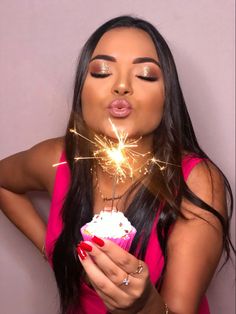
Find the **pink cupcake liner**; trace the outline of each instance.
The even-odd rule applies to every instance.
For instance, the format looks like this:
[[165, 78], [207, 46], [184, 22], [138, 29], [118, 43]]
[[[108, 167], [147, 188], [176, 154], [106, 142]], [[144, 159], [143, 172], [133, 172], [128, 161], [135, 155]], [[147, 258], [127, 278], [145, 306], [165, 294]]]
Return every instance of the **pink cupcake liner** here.
[[[115, 243], [125, 250], [128, 251], [129, 251], [130, 248], [133, 240], [136, 233], [136, 229], [133, 227], [132, 226], [132, 230], [122, 238], [105, 237], [101, 237], [99, 238], [106, 239], [107, 239]], [[94, 235], [95, 236], [97, 235], [95, 234], [88, 234], [86, 231], [87, 224], [85, 224], [80, 230], [83, 237], [84, 241], [91, 241]]]

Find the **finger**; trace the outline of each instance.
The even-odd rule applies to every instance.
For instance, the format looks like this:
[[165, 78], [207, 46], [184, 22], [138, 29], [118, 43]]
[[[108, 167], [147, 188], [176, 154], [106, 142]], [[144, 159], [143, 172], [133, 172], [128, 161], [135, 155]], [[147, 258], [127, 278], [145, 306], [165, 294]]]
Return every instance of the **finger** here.
[[[97, 238], [98, 237], [92, 237], [92, 242], [103, 252], [120, 268], [125, 272], [131, 274], [135, 277], [139, 278], [141, 277], [143, 278], [149, 275], [149, 273], [147, 265], [143, 262], [141, 262], [134, 256], [117, 245], [113, 242], [109, 240]], [[142, 264], [142, 269], [138, 274], [137, 270], [141, 268], [140, 267]]]
[[[127, 273], [111, 260], [108, 255], [90, 242], [89, 241], [81, 242], [79, 246], [84, 250], [88, 252], [88, 253], [99, 268], [115, 285], [120, 287], [121, 288], [127, 278]], [[141, 287], [140, 282], [134, 278], [133, 278], [131, 283], [132, 283], [131, 287], [136, 287], [136, 289]], [[126, 283], [130, 283], [130, 279], [126, 282]], [[137, 281], [136, 283], [132, 282], [136, 280]], [[129, 291], [131, 291], [130, 288]]]
[[[143, 269], [143, 264], [141, 265], [139, 260], [135, 259], [136, 262], [138, 263], [135, 272], [129, 274], [125, 272], [115, 263], [110, 259], [108, 255], [99, 248], [89, 241], [79, 243], [81, 247], [88, 251], [88, 253], [96, 264], [106, 275], [116, 285], [121, 289], [125, 291], [130, 298], [131, 303], [140, 298], [150, 281], [148, 271], [146, 271], [146, 276], [140, 275]], [[121, 249], [122, 253], [129, 254], [125, 251]], [[115, 244], [114, 249], [118, 248]]]
[[98, 288], [94, 282], [90, 279], [90, 282], [93, 287], [97, 293], [104, 303], [107, 309], [111, 311], [115, 310], [116, 309], [118, 305], [116, 301], [114, 301], [111, 297], [100, 290]]
[[[84, 256], [83, 257], [79, 256], [80, 261], [90, 280], [99, 295], [104, 296], [106, 301], [113, 306], [117, 307], [121, 305], [125, 307], [127, 303], [128, 303], [130, 299], [126, 292], [122, 290], [113, 283], [99, 268], [93, 261], [91, 257], [87, 254], [86, 253], [82, 255]], [[119, 301], [122, 300], [121, 302]]]

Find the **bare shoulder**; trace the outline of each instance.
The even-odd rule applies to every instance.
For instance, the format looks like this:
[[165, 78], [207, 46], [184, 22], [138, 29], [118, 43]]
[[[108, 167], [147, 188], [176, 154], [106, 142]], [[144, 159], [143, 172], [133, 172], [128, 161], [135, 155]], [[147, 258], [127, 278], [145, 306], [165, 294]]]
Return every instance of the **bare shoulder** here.
[[62, 151], [64, 148], [64, 139], [62, 138], [52, 138], [54, 139], [49, 139], [39, 143], [32, 147], [28, 150], [24, 152], [26, 160], [27, 160], [29, 166], [33, 165], [40, 163], [40, 165], [46, 164], [47, 165], [52, 165], [52, 164], [57, 162], [61, 155]]
[[[203, 160], [203, 161], [197, 164], [191, 171], [186, 183], [192, 192], [202, 200], [219, 212], [222, 216], [226, 217], [227, 213], [226, 208], [226, 204], [225, 185], [223, 176], [221, 172], [217, 168], [214, 164], [207, 160]], [[206, 215], [209, 217], [213, 214], [207, 214], [206, 211], [192, 204], [188, 200], [183, 200], [182, 209], [187, 208], [195, 214]]]
[[4, 159], [0, 162], [1, 186], [3, 187], [19, 193], [23, 193], [29, 190], [44, 190], [51, 191], [55, 175], [55, 169], [51, 166], [58, 161], [64, 148], [64, 138], [55, 138], [53, 139], [49, 139], [39, 143], [29, 149], [10, 156]]

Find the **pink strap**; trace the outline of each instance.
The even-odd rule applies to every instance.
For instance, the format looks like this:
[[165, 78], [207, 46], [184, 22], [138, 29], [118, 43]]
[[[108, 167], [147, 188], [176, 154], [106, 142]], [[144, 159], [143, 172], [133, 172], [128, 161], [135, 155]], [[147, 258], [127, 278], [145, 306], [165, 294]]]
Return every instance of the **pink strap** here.
[[[45, 248], [50, 264], [52, 264], [51, 258], [51, 254], [53, 250], [54, 245], [61, 232], [62, 228], [61, 209], [63, 205], [66, 194], [68, 190], [70, 179], [70, 172], [67, 163], [57, 166], [57, 167], [52, 198], [50, 210], [47, 227], [45, 243]], [[65, 154], [63, 151], [59, 162], [63, 162], [66, 161]]]
[[186, 181], [187, 181], [189, 175], [192, 170], [196, 165], [204, 160], [203, 158], [199, 158], [192, 155], [187, 155], [183, 157], [182, 164], [182, 170], [185, 182]]

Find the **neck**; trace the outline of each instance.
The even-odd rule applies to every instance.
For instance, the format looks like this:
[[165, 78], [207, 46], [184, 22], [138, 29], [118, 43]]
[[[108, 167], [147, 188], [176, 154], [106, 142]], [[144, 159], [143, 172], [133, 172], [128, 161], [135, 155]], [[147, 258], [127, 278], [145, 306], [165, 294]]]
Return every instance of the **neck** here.
[[146, 177], [149, 172], [149, 166], [152, 155], [152, 148], [153, 136], [150, 135], [136, 140], [132, 139], [126, 140], [123, 145], [119, 146], [120, 143], [114, 140], [109, 139], [108, 145], [105, 150], [102, 150], [95, 154], [97, 157], [97, 165], [95, 166], [94, 179], [95, 189], [97, 197], [104, 202], [104, 207], [111, 206], [118, 204], [120, 205], [125, 198], [130, 187], [139, 179], [144, 176]]
[[144, 153], [144, 154], [148, 152], [151, 152], [152, 154], [153, 148], [153, 135], [152, 133], [150, 134], [144, 135], [139, 139], [137, 148], [135, 150], [140, 153]]
[[[131, 199], [130, 198], [129, 190], [134, 183], [133, 179], [128, 178], [122, 182], [117, 183], [115, 177], [110, 176], [108, 173], [104, 172], [102, 168], [98, 165], [95, 169], [94, 174], [94, 185], [95, 201], [96, 205], [95, 208], [95, 213], [97, 213], [101, 210], [110, 210], [114, 208], [120, 211], [125, 211], [127, 205]], [[127, 197], [129, 194], [128, 203], [127, 202]]]

